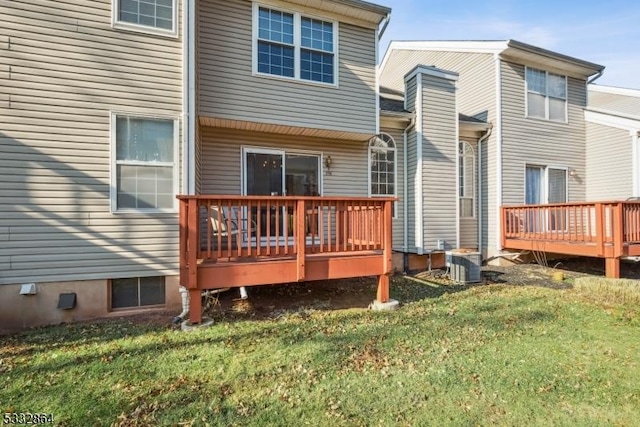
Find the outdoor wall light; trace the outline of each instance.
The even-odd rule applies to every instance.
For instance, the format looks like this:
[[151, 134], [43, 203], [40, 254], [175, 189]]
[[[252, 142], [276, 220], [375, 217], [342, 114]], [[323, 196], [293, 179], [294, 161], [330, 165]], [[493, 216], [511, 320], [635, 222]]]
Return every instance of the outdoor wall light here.
[[332, 159], [330, 155], [329, 155], [325, 157], [324, 162], [324, 166], [325, 164], [326, 169], [330, 169], [332, 165]]

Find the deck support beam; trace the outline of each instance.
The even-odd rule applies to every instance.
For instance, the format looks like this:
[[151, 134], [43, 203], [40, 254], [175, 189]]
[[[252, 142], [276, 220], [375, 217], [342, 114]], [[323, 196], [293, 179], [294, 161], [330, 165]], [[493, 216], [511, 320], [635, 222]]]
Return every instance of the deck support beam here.
[[605, 258], [605, 274], [607, 278], [620, 278], [620, 258]]

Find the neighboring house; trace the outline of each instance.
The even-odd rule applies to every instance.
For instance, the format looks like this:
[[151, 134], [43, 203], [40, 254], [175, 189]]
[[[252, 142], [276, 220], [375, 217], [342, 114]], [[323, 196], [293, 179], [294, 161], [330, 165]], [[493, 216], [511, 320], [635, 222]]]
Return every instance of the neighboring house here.
[[[181, 254], [177, 194], [337, 196], [384, 196], [395, 194], [389, 176], [378, 175], [375, 188], [370, 184], [369, 159], [385, 150], [367, 145], [379, 130], [376, 66], [379, 36], [389, 18], [390, 9], [359, 0], [284, 1], [210, 0], [90, 0], [66, 1], [26, 0], [1, 3], [0, 10], [0, 183], [0, 330], [102, 316], [145, 307], [179, 308], [179, 261]], [[69, 311], [58, 308], [60, 294], [75, 294], [77, 306]], [[298, 259], [298, 278], [304, 277], [303, 260]], [[367, 248], [370, 240], [350, 238]], [[37, 295], [20, 295], [30, 290], [34, 283]], [[365, 209], [339, 205], [350, 212]]]
[[640, 197], [640, 148], [639, 144], [640, 124], [640, 90], [596, 85], [588, 85], [588, 107], [585, 113], [586, 127], [586, 162], [587, 166], [586, 185], [587, 200], [621, 200]]
[[[494, 259], [502, 254], [499, 210], [503, 204], [532, 204], [552, 202], [582, 201], [586, 198], [585, 109], [587, 105], [587, 84], [603, 72], [602, 66], [512, 40], [504, 41], [434, 41], [392, 42], [381, 64], [380, 75], [381, 93], [391, 92], [404, 99], [406, 110], [415, 113], [417, 121], [407, 134], [408, 153], [407, 164], [408, 184], [405, 191], [407, 202], [405, 244], [400, 245], [406, 252], [419, 254], [459, 247], [480, 248], [485, 259]], [[459, 114], [478, 120], [471, 133], [464, 131], [465, 119], [455, 121]]]

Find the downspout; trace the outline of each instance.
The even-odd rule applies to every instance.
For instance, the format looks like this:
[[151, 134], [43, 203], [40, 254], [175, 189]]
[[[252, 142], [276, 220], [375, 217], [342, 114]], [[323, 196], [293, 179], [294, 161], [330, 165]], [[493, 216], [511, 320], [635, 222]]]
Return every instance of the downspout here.
[[492, 133], [493, 126], [489, 123], [489, 128], [486, 130], [484, 135], [479, 139], [477, 144], [478, 156], [478, 225], [478, 248], [482, 257], [483, 243], [483, 221], [483, 194], [482, 190], [483, 184], [482, 177], [483, 179], [482, 170], [482, 143], [488, 139]]
[[[408, 166], [408, 133], [411, 128], [415, 126], [416, 121], [415, 116], [410, 119], [409, 123], [403, 132], [403, 183], [403, 247], [405, 254], [408, 253], [408, 172], [407, 174]], [[408, 266], [405, 261], [404, 271], [408, 271]]]
[[588, 87], [591, 83], [592, 84], [602, 76], [604, 72], [604, 70], [600, 70], [597, 74], [594, 75], [591, 79], [587, 80], [586, 85], [586, 91], [585, 91], [587, 99], [586, 98], [586, 103], [588, 106], [588, 100], [589, 94]]
[[390, 13], [389, 15], [388, 13], [385, 18], [381, 21], [382, 25], [382, 28], [379, 30], [378, 35], [378, 42], [380, 41], [384, 34], [389, 24], [391, 17]]
[[183, 64], [183, 97], [182, 101], [183, 105], [183, 132], [182, 144], [183, 148], [182, 169], [182, 194], [195, 195], [195, 94], [195, 13], [193, 0], [183, 0], [182, 4], [183, 8], [182, 14]]
[[181, 194], [190, 194], [190, 176], [191, 172], [189, 166], [189, 159], [191, 155], [190, 144], [190, 136], [189, 113], [190, 104], [189, 95], [190, 94], [189, 85], [190, 70], [189, 67], [190, 60], [189, 53], [189, 38], [187, 34], [189, 33], [189, 0], [183, 0], [182, 5], [182, 39], [183, 43], [182, 50], [182, 72], [183, 88], [182, 107], [183, 111], [182, 118], [182, 177]]
[[382, 37], [388, 25], [390, 18], [390, 14], [387, 14], [385, 18], [381, 21], [382, 27], [378, 30], [377, 37], [375, 45], [375, 62], [376, 66], [375, 73], [375, 96], [376, 118], [375, 133], [379, 134], [380, 132], [380, 73], [381, 71], [379, 61], [379, 44]]

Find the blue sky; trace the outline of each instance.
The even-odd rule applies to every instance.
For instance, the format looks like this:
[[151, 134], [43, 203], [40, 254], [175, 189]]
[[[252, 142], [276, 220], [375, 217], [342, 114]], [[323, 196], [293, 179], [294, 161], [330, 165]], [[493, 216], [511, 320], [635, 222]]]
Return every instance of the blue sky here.
[[382, 56], [390, 40], [500, 40], [513, 39], [606, 66], [604, 74], [597, 82], [599, 84], [640, 89], [640, 0], [608, 0], [597, 2], [539, 0], [535, 1], [515, 0], [463, 0], [457, 1], [435, 0], [379, 0], [375, 2], [392, 7], [392, 17], [381, 44]]

